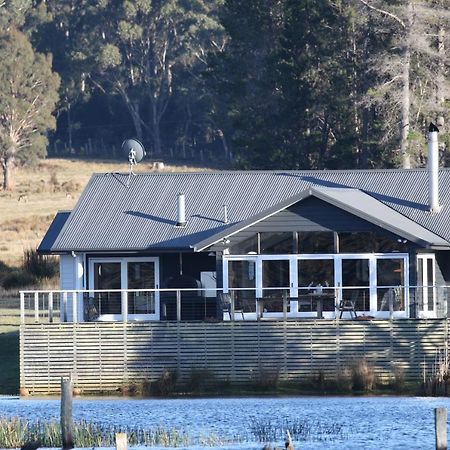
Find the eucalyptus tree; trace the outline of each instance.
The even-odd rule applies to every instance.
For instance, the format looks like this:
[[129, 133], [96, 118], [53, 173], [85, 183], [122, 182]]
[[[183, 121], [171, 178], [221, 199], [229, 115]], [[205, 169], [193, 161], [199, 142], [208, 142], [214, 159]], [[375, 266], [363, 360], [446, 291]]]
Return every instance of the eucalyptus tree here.
[[449, 91], [449, 80], [445, 75], [448, 71], [448, 52], [445, 46], [445, 35], [444, 30], [448, 28], [450, 16], [448, 3], [437, 1], [396, 0], [388, 3], [378, 0], [358, 0], [364, 7], [360, 13], [377, 14], [380, 22], [379, 27], [384, 35], [387, 45], [379, 48], [379, 52], [375, 53], [371, 59], [371, 71], [376, 74], [376, 81], [368, 92], [367, 101], [377, 107], [384, 131], [382, 143], [391, 147], [398, 143], [398, 156], [401, 166], [408, 169], [413, 164], [420, 164], [422, 157], [423, 140], [422, 133], [424, 123], [438, 114], [442, 114]]
[[67, 122], [65, 128], [67, 132], [67, 142], [69, 149], [73, 149], [73, 137], [74, 123], [72, 119], [72, 112], [73, 108], [89, 98], [91, 93], [86, 83], [87, 78], [92, 70], [93, 56], [89, 54], [93, 47], [89, 40], [91, 31], [97, 24], [96, 17], [97, 5], [90, 0], [38, 0], [36, 4], [42, 9], [41, 16], [44, 16], [37, 27], [37, 31], [33, 35], [33, 43], [39, 51], [53, 54], [53, 68], [61, 76], [60, 97], [56, 110], [57, 118], [64, 112]]
[[144, 140], [149, 134], [151, 142], [151, 151], [157, 154], [162, 154], [161, 122], [169, 107], [179, 78], [201, 60], [201, 55], [216, 45], [221, 33], [220, 28], [213, 14], [218, 2], [173, 0], [103, 0], [96, 3], [96, 9], [91, 11], [94, 23], [92, 29], [83, 31], [86, 44], [85, 48], [79, 48], [78, 57], [89, 64], [91, 68], [86, 78], [106, 93], [115, 92], [120, 95], [131, 116], [137, 137]]
[[3, 189], [12, 189], [14, 184], [12, 176], [12, 171], [17, 160], [26, 161], [36, 157], [41, 157], [45, 155], [47, 141], [46, 132], [55, 127], [55, 120], [52, 113], [58, 100], [59, 76], [52, 72], [52, 60], [50, 56], [36, 53], [25, 35], [12, 26], [0, 32], [0, 59], [2, 63], [0, 73], [0, 160], [3, 171]]

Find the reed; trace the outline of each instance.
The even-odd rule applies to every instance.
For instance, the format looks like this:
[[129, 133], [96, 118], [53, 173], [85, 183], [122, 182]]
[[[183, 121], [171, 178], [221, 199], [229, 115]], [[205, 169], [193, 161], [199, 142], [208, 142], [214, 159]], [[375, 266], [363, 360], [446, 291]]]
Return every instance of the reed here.
[[449, 387], [450, 381], [450, 359], [448, 346], [446, 344], [444, 347], [436, 349], [434, 362], [431, 367], [428, 374], [424, 364], [423, 372], [422, 393], [426, 395], [437, 396], [442, 396], [440, 395], [448, 396], [450, 391]]
[[306, 419], [296, 419], [294, 420], [256, 420], [250, 424], [250, 432], [253, 437], [262, 443], [277, 441], [282, 441], [286, 435], [288, 430], [294, 441], [327, 441], [346, 438], [343, 425], [336, 422], [325, 424], [315, 421], [310, 421]]
[[[127, 433], [130, 446], [153, 446], [172, 447], [187, 446], [191, 444], [192, 440], [189, 435], [174, 428], [169, 429], [159, 426], [148, 430], [126, 427], [109, 426], [82, 421], [74, 423], [74, 442], [77, 447], [115, 447], [115, 434], [119, 432]], [[59, 422], [29, 421], [19, 418], [8, 418], [2, 417], [0, 421], [0, 448], [19, 448], [25, 443], [31, 441], [40, 441], [42, 447], [49, 447], [56, 448], [61, 447], [61, 431]], [[216, 440], [211, 437], [212, 442]]]

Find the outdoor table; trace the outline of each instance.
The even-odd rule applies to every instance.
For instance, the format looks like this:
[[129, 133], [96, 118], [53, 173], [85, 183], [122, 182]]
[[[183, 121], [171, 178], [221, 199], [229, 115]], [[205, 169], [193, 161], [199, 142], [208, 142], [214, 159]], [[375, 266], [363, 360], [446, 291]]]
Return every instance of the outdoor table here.
[[309, 300], [311, 305], [313, 300], [317, 301], [316, 302], [317, 308], [317, 318], [322, 319], [323, 317], [323, 307], [324, 301], [328, 300], [335, 299], [335, 297], [334, 293], [328, 293], [324, 292], [320, 293], [316, 292], [310, 292], [312, 293], [303, 294], [299, 294], [298, 297], [301, 302], [302, 298], [304, 300]]

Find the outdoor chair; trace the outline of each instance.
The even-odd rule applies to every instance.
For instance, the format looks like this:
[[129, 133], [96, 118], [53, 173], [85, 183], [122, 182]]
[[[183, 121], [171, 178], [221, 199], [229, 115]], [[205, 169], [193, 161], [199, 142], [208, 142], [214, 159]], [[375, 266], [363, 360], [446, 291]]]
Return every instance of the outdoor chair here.
[[85, 311], [85, 320], [88, 322], [96, 321], [99, 317], [99, 315], [97, 303], [98, 303], [96, 299], [92, 297], [88, 297], [86, 306]]
[[357, 317], [355, 302], [351, 300], [341, 300], [339, 304], [338, 309], [340, 313], [339, 318], [341, 319], [342, 317], [344, 312], [348, 312], [350, 315], [350, 317], [356, 319]]
[[[228, 293], [219, 293], [219, 299], [222, 306], [222, 311], [229, 314], [230, 319], [231, 321], [231, 308], [232, 302], [231, 295]], [[237, 314], [241, 314], [242, 316], [242, 320], [245, 320], [244, 312], [243, 309], [235, 309], [234, 311], [235, 315]]]

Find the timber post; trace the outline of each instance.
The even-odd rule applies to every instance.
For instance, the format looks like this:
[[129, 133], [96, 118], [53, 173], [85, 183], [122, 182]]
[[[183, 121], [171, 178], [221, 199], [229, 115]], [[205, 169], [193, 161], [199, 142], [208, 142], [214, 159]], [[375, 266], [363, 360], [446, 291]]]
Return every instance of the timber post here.
[[72, 410], [73, 388], [71, 379], [65, 380], [61, 377], [61, 426], [62, 448], [63, 450], [70, 449], [74, 448], [73, 437], [73, 423]]
[[434, 409], [435, 415], [435, 426], [436, 446], [436, 450], [447, 450], [447, 409], [442, 407]]

